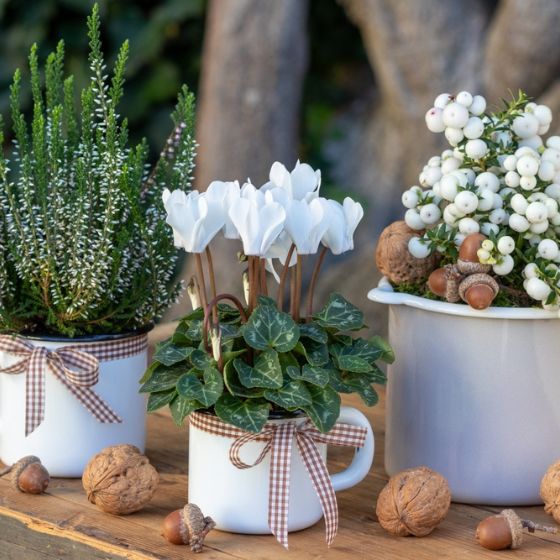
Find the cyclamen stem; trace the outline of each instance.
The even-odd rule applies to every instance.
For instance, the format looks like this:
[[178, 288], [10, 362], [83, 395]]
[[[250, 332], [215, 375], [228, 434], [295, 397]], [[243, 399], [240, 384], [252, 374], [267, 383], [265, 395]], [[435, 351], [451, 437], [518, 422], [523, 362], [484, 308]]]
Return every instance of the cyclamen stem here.
[[300, 313], [301, 298], [302, 280], [302, 274], [303, 258], [299, 253], [297, 257], [296, 270], [296, 278], [295, 299], [294, 320], [299, 323]]
[[259, 259], [260, 272], [261, 292], [263, 295], [268, 296], [267, 278], [266, 273], [266, 260], [264, 259]]
[[[206, 249], [206, 254], [208, 266], [210, 281], [212, 300], [215, 300], [217, 296], [215, 279], [215, 275], [212, 256], [209, 246]], [[216, 324], [218, 320], [217, 310], [217, 306], [215, 304], [212, 308], [213, 320]]]
[[296, 269], [292, 268], [290, 272], [290, 314], [295, 321], [296, 297], [296, 285], [297, 277]]
[[199, 281], [200, 288], [201, 302], [203, 309], [206, 309], [207, 305], [207, 297], [205, 279], [202, 258], [200, 253], [196, 253], [195, 256], [196, 262], [197, 274]]
[[327, 247], [323, 247], [321, 251], [313, 271], [308, 296], [307, 308], [306, 317], [306, 322], [311, 322], [313, 311], [313, 307], [314, 293], [319, 273], [328, 249]]
[[277, 306], [279, 310], [282, 310], [283, 304], [283, 299], [285, 287], [285, 282], [286, 280], [290, 262], [295, 248], [295, 244], [292, 244], [287, 254], [287, 256], [281, 275], [278, 289], [277, 300]]

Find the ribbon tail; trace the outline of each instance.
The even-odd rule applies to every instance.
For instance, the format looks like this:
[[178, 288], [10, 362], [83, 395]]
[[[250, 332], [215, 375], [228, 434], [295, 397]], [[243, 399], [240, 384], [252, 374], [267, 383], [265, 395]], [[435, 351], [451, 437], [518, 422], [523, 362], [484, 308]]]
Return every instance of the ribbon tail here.
[[91, 412], [100, 423], [122, 423], [122, 418], [115, 413], [99, 395], [89, 388], [75, 385], [67, 380], [63, 369], [55, 362], [50, 361], [48, 365], [55, 376], [69, 391], [73, 393], [86, 409]]
[[325, 519], [326, 542], [328, 546], [331, 546], [336, 536], [338, 528], [338, 510], [336, 497], [329, 473], [322, 457], [312, 437], [304, 433], [299, 432], [297, 439], [298, 448], [301, 456], [316, 492], [320, 500]]
[[289, 508], [290, 476], [292, 445], [295, 429], [293, 423], [285, 423], [276, 428], [271, 444], [269, 495], [269, 527], [272, 533], [283, 547], [288, 549], [288, 516]]
[[45, 372], [48, 354], [46, 350], [42, 348], [36, 348], [31, 354], [29, 365], [26, 375], [26, 408], [25, 431], [26, 438], [41, 424], [44, 419], [45, 411]]

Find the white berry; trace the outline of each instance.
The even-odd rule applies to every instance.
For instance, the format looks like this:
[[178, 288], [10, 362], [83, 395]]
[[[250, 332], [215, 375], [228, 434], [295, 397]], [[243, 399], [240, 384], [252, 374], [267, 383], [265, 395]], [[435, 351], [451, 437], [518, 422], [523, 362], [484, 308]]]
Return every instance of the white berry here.
[[530, 231], [535, 234], [542, 234], [546, 232], [550, 226], [548, 219], [546, 219], [539, 222], [537, 222], [531, 223], [530, 227]]
[[538, 176], [542, 181], [549, 182], [554, 178], [555, 174], [555, 167], [552, 161], [541, 161], [538, 172]]
[[509, 227], [515, 231], [520, 232], [524, 232], [529, 229], [530, 225], [527, 219], [523, 216], [519, 214], [515, 213], [509, 216]]
[[545, 192], [548, 196], [558, 200], [560, 199], [560, 184], [556, 183], [552, 183], [545, 188]]
[[445, 129], [445, 125], [443, 119], [443, 109], [436, 107], [434, 107], [427, 111], [425, 117], [425, 121], [428, 129], [432, 132], [437, 133], [442, 133]]
[[465, 217], [460, 220], [458, 224], [460, 232], [466, 236], [471, 234], [478, 233], [480, 229], [479, 223], [475, 220], [469, 217]]
[[423, 222], [428, 225], [431, 225], [437, 222], [441, 217], [441, 211], [437, 205], [433, 203], [423, 205], [420, 211], [420, 216]]
[[514, 264], [514, 259], [508, 254], [504, 255], [500, 261], [492, 267], [495, 274], [501, 276], [505, 276], [509, 274], [513, 270]]
[[480, 230], [483, 235], [489, 236], [492, 234], [498, 235], [499, 231], [499, 226], [493, 223], [489, 222], [485, 222], [480, 226]]
[[414, 236], [409, 240], [408, 247], [409, 251], [415, 258], [422, 259], [426, 258], [430, 253], [430, 249], [427, 244], [421, 241], [421, 238]]
[[554, 260], [560, 253], [558, 245], [554, 240], [550, 239], [544, 239], [539, 243], [538, 248], [538, 252], [541, 257], [548, 260]]
[[517, 157], [513, 155], [508, 155], [504, 160], [502, 165], [506, 171], [515, 171], [517, 166]]
[[527, 191], [531, 191], [532, 190], [536, 187], [537, 181], [536, 177], [534, 176], [522, 176], [519, 182], [519, 186], [523, 189]]
[[425, 225], [420, 216], [419, 212], [415, 209], [408, 209], [405, 214], [404, 219], [406, 224], [412, 229], [416, 230], [420, 230], [424, 229]]
[[469, 110], [472, 115], [479, 116], [485, 111], [486, 107], [486, 101], [484, 97], [480, 95], [475, 95], [471, 104]]
[[446, 127], [450, 127], [458, 129], [463, 128], [467, 124], [469, 117], [469, 112], [466, 107], [456, 102], [448, 103], [443, 110], [443, 121]]
[[462, 91], [456, 95], [456, 101], [460, 104], [467, 108], [471, 105], [473, 101], [473, 97], [469, 92], [465, 91]]
[[533, 157], [527, 155], [520, 158], [517, 162], [516, 168], [518, 172], [522, 176], [534, 176], [537, 174], [539, 167], [539, 162]]
[[529, 205], [528, 201], [526, 199], [523, 195], [518, 193], [518, 194], [513, 195], [510, 201], [510, 205], [515, 212], [519, 214], [525, 214], [526, 211]]
[[480, 138], [484, 131], [484, 125], [481, 119], [477, 116], [469, 118], [469, 119], [466, 125], [463, 129], [463, 132], [466, 138], [471, 139], [475, 139]]
[[529, 279], [526, 285], [526, 291], [530, 297], [534, 299], [539, 301], [543, 301], [547, 299], [552, 289], [542, 280], [538, 278], [534, 277]]
[[497, 246], [499, 252], [503, 255], [509, 255], [514, 251], [515, 247], [515, 243], [514, 239], [510, 236], [506, 236], [501, 237], [498, 241]]
[[537, 119], [541, 125], [547, 125], [551, 123], [552, 119], [552, 113], [549, 107], [545, 105], [539, 105], [533, 110], [533, 114]]
[[443, 93], [439, 95], [438, 95], [434, 101], [434, 107], [443, 109], [450, 101], [450, 95], [447, 93]]
[[494, 205], [494, 193], [488, 189], [484, 189], [478, 192], [479, 195], [478, 210], [483, 212], [488, 211], [492, 209]]
[[541, 202], [533, 202], [528, 205], [525, 214], [528, 220], [533, 223], [541, 222], [547, 218], [548, 211], [546, 206]]
[[440, 188], [441, 196], [445, 199], [449, 201], [453, 201], [457, 195], [458, 191], [458, 182], [457, 178], [453, 175], [449, 174], [442, 177], [440, 181]]
[[461, 212], [468, 214], [473, 212], [477, 209], [478, 203], [478, 198], [474, 192], [468, 191], [463, 191], [458, 193], [454, 200], [454, 203]]
[[509, 217], [505, 210], [501, 209], [503, 208], [499, 208], [492, 211], [489, 216], [489, 219], [491, 223], [499, 225], [505, 223], [509, 220]]
[[465, 152], [467, 156], [474, 160], [478, 160], [484, 157], [488, 150], [488, 146], [483, 140], [479, 139], [474, 139], [467, 142], [465, 146]]
[[505, 176], [504, 179], [506, 185], [512, 188], [519, 186], [520, 182], [520, 177], [518, 173], [514, 171], [508, 171]]
[[445, 128], [445, 136], [451, 146], [456, 146], [463, 140], [464, 136], [462, 129], [458, 128], [450, 127]]
[[500, 182], [498, 178], [494, 173], [488, 172], [483, 172], [478, 175], [475, 180], [474, 185], [482, 189], [487, 189], [493, 192], [497, 192], [500, 186]]
[[419, 200], [417, 193], [411, 190], [408, 190], [403, 193], [402, 198], [402, 204], [407, 208], [412, 209], [417, 207]]
[[552, 148], [558, 150], [560, 150], [560, 136], [552, 136], [547, 139], [546, 143], [547, 147]]
[[525, 267], [523, 271], [523, 276], [527, 279], [536, 278], [538, 274], [538, 266], [534, 263], [530, 263], [525, 266]]
[[539, 126], [539, 122], [535, 116], [525, 113], [517, 117], [514, 120], [511, 127], [513, 131], [518, 137], [522, 139], [531, 137], [537, 134]]

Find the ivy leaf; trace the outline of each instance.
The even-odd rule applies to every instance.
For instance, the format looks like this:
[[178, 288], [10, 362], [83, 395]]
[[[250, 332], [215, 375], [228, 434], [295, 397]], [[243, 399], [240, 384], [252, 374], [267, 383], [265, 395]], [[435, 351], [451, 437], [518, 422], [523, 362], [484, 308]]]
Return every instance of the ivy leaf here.
[[269, 348], [275, 349], [279, 352], [288, 352], [294, 348], [299, 339], [299, 328], [289, 314], [279, 311], [274, 305], [259, 305], [255, 310], [245, 325], [241, 329], [244, 338], [248, 345], [257, 350], [265, 350]]
[[305, 381], [317, 386], [322, 387], [326, 386], [330, 380], [329, 370], [323, 368], [311, 366], [307, 364], [302, 368], [290, 366], [286, 369], [288, 374], [292, 379], [297, 379]]
[[256, 433], [260, 432], [268, 419], [270, 404], [252, 399], [244, 399], [227, 394], [223, 394], [215, 405], [215, 412], [221, 420], [227, 423], [249, 432]]
[[369, 343], [373, 346], [381, 349], [382, 353], [380, 359], [389, 364], [391, 364], [395, 361], [395, 357], [394, 350], [381, 336], [377, 335], [369, 339]]
[[281, 407], [287, 409], [297, 409], [312, 405], [311, 396], [304, 382], [299, 380], [295, 380], [289, 382], [281, 388], [277, 390], [266, 390], [264, 395], [267, 400], [271, 401]]
[[182, 396], [188, 399], [200, 401], [206, 408], [214, 405], [223, 392], [224, 387], [222, 377], [219, 371], [213, 367], [209, 367], [204, 370], [202, 381], [194, 371], [189, 372], [180, 377], [177, 383], [177, 392]]
[[190, 357], [190, 356], [195, 349], [191, 347], [180, 347], [175, 345], [171, 342], [167, 342], [156, 349], [153, 359], [158, 362], [166, 366], [172, 366], [177, 363], [185, 360]]
[[154, 372], [157, 368], [161, 367], [161, 364], [157, 362], [153, 361], [148, 367], [139, 382], [139, 383], [143, 384], [147, 382], [152, 376]]
[[312, 404], [302, 407], [318, 430], [324, 433], [330, 431], [336, 422], [340, 414], [340, 396], [333, 388], [329, 386], [322, 388], [309, 385], [308, 390], [312, 399]]
[[180, 365], [170, 368], [162, 367], [162, 365], [158, 363], [159, 367], [155, 369], [151, 376], [140, 388], [139, 392], [143, 393], [158, 392], [165, 391], [169, 389], [174, 388], [178, 380], [185, 372], [188, 368]]
[[176, 425], [180, 427], [183, 423], [185, 418], [197, 409], [205, 408], [203, 404], [195, 400], [188, 399], [178, 394], [171, 403], [170, 406], [172, 417]]
[[150, 413], [155, 411], [170, 403], [177, 393], [174, 388], [167, 391], [151, 393], [148, 399], [147, 407], [147, 411]]
[[276, 308], [276, 302], [273, 298], [266, 296], [262, 295], [257, 296], [258, 305], [268, 305], [272, 306]]
[[329, 361], [329, 351], [327, 345], [325, 344], [318, 343], [310, 339], [304, 339], [304, 341], [299, 341], [294, 350], [294, 351], [304, 356], [309, 363], [311, 365], [319, 367], [326, 365]]
[[227, 389], [232, 395], [241, 397], [252, 398], [261, 398], [264, 394], [264, 388], [247, 388], [241, 384], [238, 374], [232, 360], [229, 360], [224, 367], [224, 383]]
[[363, 317], [363, 313], [339, 294], [332, 293], [325, 307], [313, 317], [321, 327], [336, 329], [338, 331], [347, 331], [358, 330], [364, 327]]
[[204, 350], [197, 349], [192, 352], [190, 357], [190, 361], [194, 367], [200, 370], [204, 370], [209, 367], [215, 365], [213, 358], [207, 354]]
[[312, 322], [310, 323], [306, 323], [299, 325], [300, 331], [300, 336], [308, 338], [318, 343], [327, 344], [328, 340], [328, 333], [317, 324]]
[[256, 358], [253, 368], [240, 359], [234, 360], [234, 365], [237, 371], [241, 383], [248, 388], [256, 387], [265, 388], [278, 388], [282, 387], [283, 379], [282, 371], [277, 352], [270, 349], [260, 354], [257, 359]]

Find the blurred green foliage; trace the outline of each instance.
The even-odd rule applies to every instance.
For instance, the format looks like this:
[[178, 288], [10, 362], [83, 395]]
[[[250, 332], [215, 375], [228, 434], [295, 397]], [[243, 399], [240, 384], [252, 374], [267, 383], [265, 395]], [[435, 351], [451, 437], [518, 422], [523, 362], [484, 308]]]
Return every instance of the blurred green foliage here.
[[[154, 151], [163, 145], [171, 126], [169, 116], [181, 84], [185, 83], [196, 93], [200, 73], [204, 23], [207, 0], [100, 0], [104, 48], [111, 66], [119, 46], [127, 37], [130, 41], [130, 59], [127, 69], [127, 81], [122, 109], [129, 122], [133, 142], [145, 136]], [[372, 85], [373, 78], [358, 31], [347, 18], [343, 9], [336, 0], [310, 0], [310, 11], [308, 20], [310, 60], [304, 91], [300, 152], [302, 159], [323, 170], [325, 194], [342, 199], [349, 186], [338, 187], [329, 180], [328, 163], [323, 155], [324, 141], [341, 133], [333, 124], [335, 116], [356, 97]], [[40, 45], [39, 55], [42, 59], [53, 50], [59, 38], [65, 38], [67, 58], [67, 72], [75, 75], [78, 92], [87, 80], [87, 39], [83, 22], [95, 0], [0, 0], [0, 113], [7, 116], [9, 83], [16, 68], [26, 68], [29, 49], [34, 41]], [[31, 108], [29, 92], [24, 92], [27, 108]]]
[[[104, 48], [111, 68], [120, 44], [128, 37], [131, 45], [124, 99], [121, 106], [124, 114], [129, 120], [132, 141], [146, 137], [156, 156], [173, 126], [169, 117], [182, 83], [187, 83], [192, 90], [196, 90], [200, 67], [206, 0], [100, 0]], [[26, 69], [30, 46], [36, 41], [39, 45], [39, 55], [42, 60], [53, 50], [59, 38], [64, 38], [67, 55], [67, 73], [74, 74], [78, 92], [88, 80], [87, 58], [88, 46], [84, 22], [95, 0], [0, 0], [0, 113], [7, 116], [9, 87], [15, 68]], [[25, 106], [30, 109], [30, 92], [24, 92]]]

